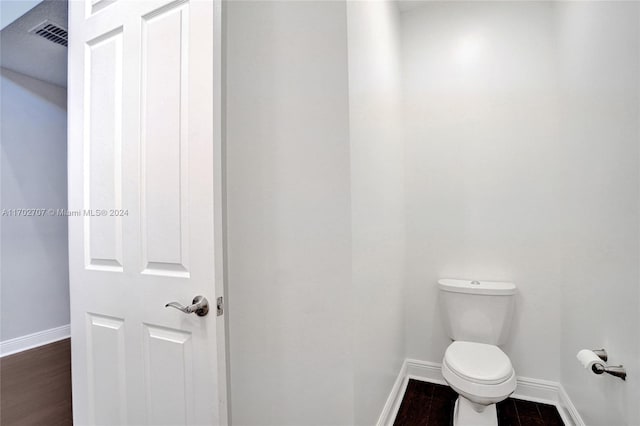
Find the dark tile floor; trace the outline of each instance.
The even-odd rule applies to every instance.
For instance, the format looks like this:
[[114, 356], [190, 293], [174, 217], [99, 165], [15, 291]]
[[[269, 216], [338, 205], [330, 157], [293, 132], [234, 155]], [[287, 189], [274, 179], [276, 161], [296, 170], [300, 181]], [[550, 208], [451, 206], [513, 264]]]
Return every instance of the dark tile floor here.
[[[413, 380], [409, 381], [403, 400], [393, 426], [451, 426], [454, 406], [457, 395], [452, 389], [447, 386]], [[499, 426], [563, 426], [563, 423], [555, 406], [509, 398], [497, 404], [498, 420]]]

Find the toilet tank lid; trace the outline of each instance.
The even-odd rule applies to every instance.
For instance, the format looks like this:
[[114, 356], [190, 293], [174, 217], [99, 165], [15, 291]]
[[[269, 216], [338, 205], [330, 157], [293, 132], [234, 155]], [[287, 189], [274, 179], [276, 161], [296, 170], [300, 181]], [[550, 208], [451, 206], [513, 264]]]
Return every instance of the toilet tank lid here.
[[439, 279], [438, 282], [439, 288], [443, 291], [472, 294], [493, 295], [512, 295], [516, 293], [516, 287], [514, 283], [508, 282], [486, 281], [467, 280], [455, 279]]

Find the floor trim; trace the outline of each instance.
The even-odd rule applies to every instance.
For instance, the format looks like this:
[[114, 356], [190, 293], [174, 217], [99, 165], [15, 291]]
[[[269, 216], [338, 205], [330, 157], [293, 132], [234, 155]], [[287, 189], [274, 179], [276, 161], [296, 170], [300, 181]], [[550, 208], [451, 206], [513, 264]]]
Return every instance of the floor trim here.
[[557, 407], [563, 420], [566, 424], [570, 424], [569, 421], [573, 421], [575, 426], [585, 426], [585, 422], [584, 422], [575, 406], [572, 402], [563, 386], [559, 383], [558, 394], [558, 402]]
[[70, 337], [70, 325], [69, 324], [58, 327], [15, 338], [0, 342], [0, 357], [2, 357], [20, 352], [64, 339]]
[[402, 365], [399, 374], [394, 383], [391, 391], [389, 395], [377, 422], [377, 426], [385, 426], [387, 419], [395, 419], [401, 404], [406, 388], [408, 380], [406, 372], [407, 370], [407, 363], [405, 359]]
[[[583, 421], [565, 390], [560, 383], [524, 377], [517, 377], [517, 389], [512, 396], [520, 399], [535, 402], [555, 405], [558, 409], [560, 415], [567, 426], [585, 426]], [[403, 398], [409, 378], [439, 384], [446, 384], [441, 372], [441, 364], [413, 359], [406, 359], [403, 364], [378, 421], [376, 426], [392, 426]]]

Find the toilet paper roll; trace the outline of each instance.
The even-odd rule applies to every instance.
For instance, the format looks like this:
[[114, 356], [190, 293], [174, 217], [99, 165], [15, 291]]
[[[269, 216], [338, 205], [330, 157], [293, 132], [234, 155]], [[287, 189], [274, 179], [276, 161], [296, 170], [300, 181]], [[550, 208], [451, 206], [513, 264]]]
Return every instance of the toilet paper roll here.
[[581, 363], [585, 369], [592, 369], [593, 365], [598, 364], [604, 367], [604, 361], [597, 356], [592, 350], [584, 349], [579, 351], [576, 357]]

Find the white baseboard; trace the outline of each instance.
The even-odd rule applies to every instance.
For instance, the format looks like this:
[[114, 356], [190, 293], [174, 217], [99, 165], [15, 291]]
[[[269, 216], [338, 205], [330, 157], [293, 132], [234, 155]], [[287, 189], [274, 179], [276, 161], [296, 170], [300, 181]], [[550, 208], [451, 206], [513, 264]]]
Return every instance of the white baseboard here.
[[558, 402], [556, 406], [565, 424], [571, 424], [572, 421], [575, 426], [585, 426], [584, 422], [576, 408], [570, 399], [567, 393], [561, 384], [559, 384], [558, 393]]
[[67, 324], [59, 327], [50, 329], [0, 342], [0, 357], [2, 357], [20, 352], [64, 339], [70, 337], [70, 325]]
[[383, 410], [378, 419], [377, 426], [383, 426], [387, 425], [387, 419], [395, 419], [404, 395], [408, 381], [406, 372], [407, 368], [407, 363], [405, 359], [402, 365], [398, 376], [394, 383], [391, 391], [383, 408]]
[[407, 375], [409, 378], [438, 384], [447, 385], [442, 375], [441, 367], [442, 369], [441, 363], [436, 363], [411, 359], [406, 359], [407, 369]]
[[[584, 426], [584, 423], [563, 387], [560, 383], [524, 377], [518, 377], [516, 390], [512, 396], [519, 399], [536, 402], [550, 404], [556, 406], [563, 421], [568, 426]], [[441, 364], [407, 358], [403, 364], [378, 421], [377, 426], [392, 426], [405, 393], [408, 380], [412, 379], [439, 384], [446, 384], [441, 372]]]
[[516, 389], [512, 396], [512, 397], [529, 401], [555, 405], [558, 401], [558, 395], [559, 383], [549, 381], [518, 376]]

